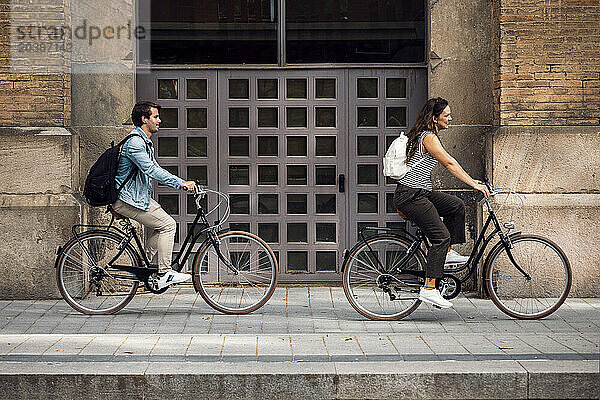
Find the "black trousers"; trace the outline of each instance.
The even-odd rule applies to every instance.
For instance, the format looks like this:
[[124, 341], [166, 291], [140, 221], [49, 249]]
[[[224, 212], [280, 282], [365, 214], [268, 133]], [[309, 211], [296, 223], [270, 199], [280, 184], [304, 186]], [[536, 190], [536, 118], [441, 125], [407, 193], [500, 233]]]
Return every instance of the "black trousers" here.
[[428, 253], [425, 271], [428, 278], [441, 278], [448, 249], [451, 244], [465, 243], [465, 211], [464, 202], [455, 196], [440, 192], [412, 188], [398, 183], [394, 196], [394, 204], [396, 208], [406, 215], [411, 222], [417, 225], [429, 240], [432, 245]]

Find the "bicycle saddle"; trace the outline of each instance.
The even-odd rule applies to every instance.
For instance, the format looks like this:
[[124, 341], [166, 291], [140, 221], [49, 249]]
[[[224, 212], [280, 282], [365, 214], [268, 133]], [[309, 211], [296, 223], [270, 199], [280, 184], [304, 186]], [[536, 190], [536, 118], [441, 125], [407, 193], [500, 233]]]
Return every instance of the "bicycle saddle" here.
[[404, 213], [399, 210], [397, 210], [398, 215], [404, 219], [408, 221], [409, 219]]
[[107, 208], [107, 211], [111, 213], [114, 218], [118, 220], [126, 218], [126, 217], [118, 213], [109, 205]]

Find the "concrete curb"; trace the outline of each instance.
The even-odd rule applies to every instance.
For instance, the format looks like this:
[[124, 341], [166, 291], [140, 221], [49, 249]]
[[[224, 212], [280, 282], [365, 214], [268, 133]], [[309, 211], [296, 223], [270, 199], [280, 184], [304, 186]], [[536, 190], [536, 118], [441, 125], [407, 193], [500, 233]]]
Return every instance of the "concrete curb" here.
[[211, 363], [112, 362], [108, 363], [39, 363], [5, 362], [0, 367], [0, 398], [23, 399], [100, 399], [104, 400], [129, 398], [158, 399], [361, 399], [565, 399], [598, 399], [600, 387], [599, 382], [598, 361], [497, 361], [488, 363], [453, 361], [434, 362], [387, 362], [263, 363], [259, 362], [225, 363], [221, 362]]

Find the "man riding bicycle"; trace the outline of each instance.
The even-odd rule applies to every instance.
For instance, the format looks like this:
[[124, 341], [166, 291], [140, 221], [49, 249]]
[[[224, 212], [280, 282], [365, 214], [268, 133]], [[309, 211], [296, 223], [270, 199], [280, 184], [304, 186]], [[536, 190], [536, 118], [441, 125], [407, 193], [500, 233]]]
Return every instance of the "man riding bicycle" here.
[[[155, 180], [164, 185], [190, 192], [195, 191], [196, 187], [194, 181], [185, 181], [160, 167], [155, 159], [153, 146], [150, 139], [152, 135], [158, 132], [161, 121], [159, 117], [160, 105], [150, 102], [140, 102], [135, 105], [132, 111], [132, 119], [136, 128], [130, 133], [137, 135], [126, 141], [121, 150], [116, 179], [117, 189], [125, 183], [120, 191], [117, 201], [112, 205], [112, 209], [119, 214], [134, 220], [152, 230], [146, 244], [146, 252], [150, 261], [158, 251], [158, 262], [159, 276], [158, 285], [159, 289], [191, 279], [191, 274], [181, 273], [171, 268], [171, 260], [176, 229], [176, 222], [152, 197], [153, 190], [152, 181]], [[127, 178], [134, 170], [138, 169], [128, 181]]]

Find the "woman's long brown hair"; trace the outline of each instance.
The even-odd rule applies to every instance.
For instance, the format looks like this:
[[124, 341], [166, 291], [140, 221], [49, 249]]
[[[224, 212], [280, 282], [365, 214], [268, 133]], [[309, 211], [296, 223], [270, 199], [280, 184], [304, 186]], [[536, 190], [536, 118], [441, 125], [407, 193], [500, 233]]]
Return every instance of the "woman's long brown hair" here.
[[438, 117], [448, 105], [448, 101], [440, 97], [436, 97], [428, 100], [421, 110], [414, 125], [407, 134], [408, 140], [406, 154], [406, 163], [413, 157], [417, 150], [421, 133], [425, 131], [429, 131], [437, 134], [433, 117]]

